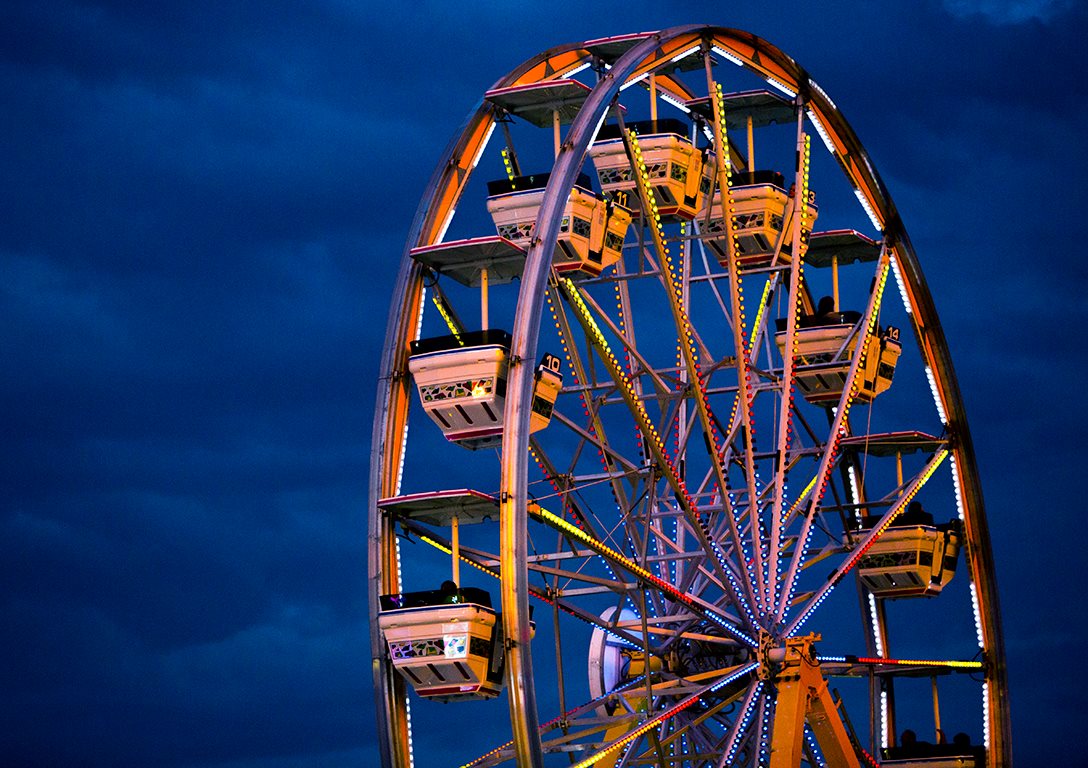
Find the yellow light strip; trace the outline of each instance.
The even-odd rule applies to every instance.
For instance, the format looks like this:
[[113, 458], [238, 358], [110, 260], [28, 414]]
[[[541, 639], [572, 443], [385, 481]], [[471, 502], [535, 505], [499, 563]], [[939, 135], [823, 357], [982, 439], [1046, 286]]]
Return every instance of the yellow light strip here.
[[772, 281], [768, 280], [764, 285], [764, 289], [754, 321], [749, 343], [750, 348], [755, 345], [762, 318], [765, 312], [768, 301], [771, 291]]
[[[575, 384], [581, 385], [587, 382], [583, 363], [573, 342], [568, 343], [568, 332], [569, 326], [564, 315], [561, 319], [560, 311], [552, 297], [550, 285], [545, 291], [545, 296], [568, 365], [573, 373]], [[614, 474], [617, 468], [615, 459], [601, 447], [610, 445], [597, 408], [591, 408], [584, 389], [579, 389], [579, 397], [588, 425], [588, 431], [600, 441], [601, 445], [597, 446], [598, 456], [605, 471]], [[610, 489], [621, 515], [626, 511], [621, 501], [622, 491], [618, 480], [613, 477], [610, 481]], [[557, 493], [563, 493], [553, 480], [552, 483]], [[539, 465], [541, 460], [534, 455]]]
[[[645, 680], [645, 676], [640, 676], [630, 680], [614, 689], [578, 707], [573, 708], [562, 714], [538, 726], [538, 733], [542, 734], [575, 715], [590, 709], [597, 703], [617, 694], [625, 693], [625, 691], [640, 684]], [[493, 756], [513, 746], [514, 741], [510, 740], [468, 763], [464, 764], [459, 768], [473, 768]]]
[[915, 483], [913, 488], [902, 496], [898, 501], [891, 514], [887, 515], [878, 528], [870, 533], [868, 540], [863, 546], [856, 550], [836, 578], [840, 578], [850, 571], [867, 551], [892, 524], [926, 483], [943, 461], [949, 454], [948, 449], [941, 449], [934, 457], [926, 470]]
[[807, 495], [815, 485], [818, 478], [818, 476], [814, 476], [805, 487], [786, 515], [784, 516], [784, 520], [788, 520], [794, 514], [797, 509], [804, 501]]
[[[858, 376], [864, 366], [870, 338], [876, 325], [884, 289], [890, 269], [888, 252], [883, 249], [876, 275], [876, 284], [870, 297], [864, 331], [857, 336], [854, 348], [854, 357], [848, 373], [849, 391], [844, 388], [840, 405], [835, 415], [829, 442], [825, 447], [817, 477], [817, 484], [809, 499], [809, 511], [798, 535], [796, 546], [777, 606], [777, 615], [782, 618], [793, 597], [800, 572], [800, 564], [808, 545], [817, 508], [824, 495], [836, 461], [841, 441], [848, 431], [848, 415], [859, 391]], [[796, 627], [805, 620], [800, 616], [790, 627]], [[822, 595], [832, 582], [828, 582], [821, 591]], [[802, 616], [806, 619], [814, 605]], [[786, 524], [790, 518], [784, 517], [782, 523]]]
[[611, 560], [639, 578], [656, 586], [687, 606], [695, 607], [689, 597], [669, 583], [656, 576], [636, 563], [592, 536], [583, 530], [530, 501], [528, 505], [529, 514], [538, 518], [570, 536], [584, 543], [597, 553]]
[[696, 613], [724, 629], [734, 637], [753, 647], [757, 645], [754, 639], [736, 627], [716, 611], [703, 605], [673, 585], [649, 571], [579, 528], [530, 501], [527, 510], [529, 514], [589, 546], [593, 551], [623, 568], [644, 582], [659, 589], [674, 601], [687, 607]]
[[508, 148], [504, 148], [501, 150], [501, 154], [508, 178], [508, 180], [513, 181], [515, 175]]
[[786, 326], [788, 349], [783, 349], [783, 365], [781, 379], [781, 398], [779, 404], [776, 465], [771, 510], [772, 515], [767, 570], [768, 580], [767, 589], [769, 605], [776, 605], [782, 587], [780, 554], [782, 531], [788, 520], [785, 497], [789, 450], [793, 432], [794, 401], [796, 388], [795, 367], [799, 349], [799, 333], [802, 317], [802, 290], [804, 275], [803, 245], [809, 193], [810, 159], [810, 136], [799, 130], [799, 189], [791, 202], [795, 209], [791, 226], [791, 269], [789, 277], [788, 299], [789, 305]]
[[[832, 572], [825, 583], [812, 597], [807, 606], [786, 629], [785, 635], [790, 638], [801, 627], [835, 587], [857, 564], [865, 553], [870, 549], [926, 483], [949, 453], [948, 449], [942, 449], [934, 455], [921, 475], [914, 480], [911, 487], [884, 516], [878, 526], [870, 531], [841, 567]], [[782, 597], [791, 600], [797, 579], [795, 574], [789, 593]], [[798, 540], [798, 552], [802, 551], [805, 542]]]
[[448, 307], [444, 299], [436, 293], [432, 295], [432, 301], [452, 334], [457, 338], [459, 345], [463, 345], [460, 335], [462, 329], [460, 329], [449, 312]]
[[[704, 379], [700, 369], [692, 326], [684, 304], [682, 276], [679, 265], [675, 265], [665, 244], [663, 226], [643, 155], [635, 133], [629, 129], [626, 133], [626, 143], [630, 150], [638, 193], [644, 210], [651, 212], [650, 225], [653, 243], [662, 263], [661, 267], [668, 280], [667, 294], [678, 334], [678, 340], [691, 383], [695, 386], [696, 404], [704, 434], [710, 444], [714, 471], [731, 531], [740, 549], [740, 537], [735, 524], [735, 515], [730, 497], [725, 468]], [[724, 554], [713, 538], [706, 522], [695, 513], [695, 505], [692, 501], [685, 513], [702, 545], [713, 551], [723, 580], [729, 582], [735, 601], [753, 624], [754, 620], [750, 606], [731, 574]], [[740, 565], [746, 570], [749, 583], [753, 574], [743, 557], [739, 557]], [[661, 442], [661, 460], [668, 463], [667, 454]], [[681, 482], [679, 472], [674, 471], [676, 479]], [[681, 495], [687, 496], [686, 487]]]
[[[560, 286], [598, 350], [621, 394], [634, 412], [640, 427], [661, 461], [666, 457], [664, 442], [654, 426], [631, 381], [612, 351], [588, 307], [581, 296], [580, 289], [568, 278], [560, 278]], [[669, 462], [664, 461], [666, 471], [675, 473]], [[671, 479], [680, 480], [678, 475]]]
[[[461, 554], [458, 559], [495, 578], [499, 578], [499, 574], [491, 569]], [[446, 546], [428, 536], [416, 533], [420, 540], [432, 546], [449, 555], [452, 555], [452, 550]]]
[[756, 486], [756, 473], [754, 457], [757, 437], [752, 413], [754, 396], [752, 384], [752, 370], [751, 351], [746, 338], [743, 285], [739, 270], [739, 239], [734, 225], [733, 170], [728, 140], [724, 96], [721, 84], [715, 82], [711, 96], [715, 111], [714, 130], [715, 149], [719, 159], [718, 180], [722, 218], [728, 245], [730, 301], [738, 383], [738, 393], [735, 405], [739, 404], [744, 434], [744, 472], [748, 497], [748, 511], [751, 551], [754, 567], [745, 566], [750, 575], [754, 570], [754, 599], [758, 610], [766, 610], [764, 556], [766, 543], [759, 511], [759, 496]]

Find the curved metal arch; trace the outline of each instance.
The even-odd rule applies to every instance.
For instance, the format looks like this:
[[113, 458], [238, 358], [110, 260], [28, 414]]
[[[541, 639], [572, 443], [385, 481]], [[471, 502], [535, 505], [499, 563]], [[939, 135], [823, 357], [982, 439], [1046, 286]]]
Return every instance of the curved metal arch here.
[[[822, 129], [820, 133], [879, 227], [896, 249], [915, 334], [936, 382], [936, 395], [947, 417], [969, 541], [976, 543], [969, 555], [973, 581], [979, 590], [983, 644], [988, 656], [990, 765], [1010, 765], [1011, 754], [1004, 653], [988, 528], [983, 514], [982, 495], [964, 409], [944, 334], [914, 251], [892, 199], [852, 128], [827, 95], [793, 59], [757, 36], [734, 29], [692, 25], [650, 33], [620, 58], [592, 91], [562, 145], [541, 206], [536, 237], [527, 256], [515, 320], [503, 443], [501, 535], [503, 610], [508, 649], [507, 679], [518, 764], [540, 766], [541, 755], [536, 733], [537, 720], [528, 641], [527, 575], [525, 561], [529, 403], [532, 367], [522, 362], [534, 360], [547, 270], [554, 249], [562, 207], [592, 138], [623, 82], [664, 65], [676, 52], [693, 43], [720, 47], [743, 66], [793, 91]], [[412, 247], [437, 241], [456, 204], [475, 159], [482, 150], [495, 118], [491, 108], [482, 101], [443, 154], [411, 227], [394, 293], [406, 300], [391, 309], [381, 369], [372, 447], [370, 507], [373, 513], [379, 495], [395, 492], [407, 422], [406, 343], [418, 322], [422, 299], [421, 273], [408, 254]], [[371, 639], [384, 764], [408, 765], [410, 749], [403, 687], [389, 673], [380, 654], [381, 639], [375, 627]], [[556, 47], [529, 60], [496, 83], [496, 88], [557, 78], [583, 64], [590, 54], [579, 44]], [[391, 570], [397, 561], [380, 515], [372, 514], [370, 532], [371, 611], [375, 612], [379, 585], [388, 592], [400, 585]]]
[[[659, 44], [660, 38], [654, 34], [622, 55], [591, 91], [561, 145], [540, 206], [535, 234], [526, 257], [514, 322], [512, 355], [509, 367], [504, 421], [509, 427], [504, 431], [500, 488], [500, 536], [502, 599], [504, 632], [507, 639], [506, 678], [517, 764], [535, 768], [542, 765], [535, 697], [531, 684], [532, 669], [529, 639], [527, 548], [527, 486], [529, 425], [533, 372], [544, 292], [566, 200], [580, 170], [589, 145], [621, 88]], [[694, 30], [699, 27], [682, 27], [678, 31]]]
[[[495, 121], [491, 106], [482, 101], [472, 110], [443, 153], [422, 196], [406, 240], [392, 295], [403, 299], [391, 305], [386, 328], [386, 342], [380, 362], [371, 449], [368, 502], [368, 608], [372, 617], [379, 613], [378, 595], [400, 592], [399, 557], [391, 524], [377, 510], [377, 500], [398, 493], [411, 391], [407, 371], [407, 341], [415, 337], [421, 314], [424, 292], [421, 267], [409, 255], [414, 246], [436, 243], [454, 210], [476, 158], [483, 149]], [[385, 659], [381, 634], [375, 620], [370, 631], [371, 656], [382, 765], [404, 767], [412, 765], [410, 728], [405, 683], [396, 675], [391, 673]], [[580, 65], [587, 55], [579, 43], [555, 47], [524, 62], [493, 86], [501, 87], [560, 76]]]

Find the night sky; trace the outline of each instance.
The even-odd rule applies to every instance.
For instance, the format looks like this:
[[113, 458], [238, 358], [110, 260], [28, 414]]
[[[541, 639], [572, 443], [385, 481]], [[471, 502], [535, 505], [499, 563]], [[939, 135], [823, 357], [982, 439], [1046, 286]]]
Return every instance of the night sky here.
[[0, 766], [195, 766], [249, 768], [370, 766], [377, 763], [365, 588], [366, 485], [377, 363], [394, 276], [420, 195], [446, 142], [489, 86], [521, 61], [557, 44], [693, 22], [736, 27], [765, 37], [807, 68], [850, 120], [895, 199], [920, 258], [951, 347], [977, 450], [990, 523], [1005, 627], [1017, 762], [1022, 767], [1084, 764], [1082, 659], [1085, 502], [1077, 495], [1085, 468], [1088, 278], [1080, 236], [1086, 212], [1088, 100], [1083, 77], [1088, 10], [1071, 0], [956, 0], [889, 3], [532, 3], [409, 3], [409, 8], [353, 2], [6, 2], [0, 8], [0, 406], [3, 416], [0, 512]]

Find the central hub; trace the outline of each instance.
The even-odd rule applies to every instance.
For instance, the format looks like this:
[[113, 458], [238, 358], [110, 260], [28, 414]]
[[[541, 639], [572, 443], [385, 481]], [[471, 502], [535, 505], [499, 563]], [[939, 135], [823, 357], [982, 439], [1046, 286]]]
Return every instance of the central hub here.
[[593, 631], [588, 651], [588, 667], [590, 691], [594, 698], [601, 697], [644, 675], [664, 672], [669, 676], [689, 678], [701, 675], [712, 675], [718, 671], [744, 664], [752, 659], [752, 651], [728, 637], [689, 631], [664, 643], [665, 635], [657, 633], [650, 634], [656, 640], [650, 645], [660, 647], [660, 653], [647, 653], [642, 646], [643, 625], [632, 610], [609, 608], [600, 617], [615, 626], [617, 632], [611, 633], [601, 626]]
[[757, 673], [760, 680], [769, 681], [776, 679], [784, 668], [804, 664], [810, 666], [817, 666], [815, 644], [821, 640], [822, 636], [814, 633], [803, 637], [786, 639], [784, 645], [779, 645], [771, 634], [765, 631], [761, 631], [758, 638], [759, 642], [756, 659], [759, 665]]

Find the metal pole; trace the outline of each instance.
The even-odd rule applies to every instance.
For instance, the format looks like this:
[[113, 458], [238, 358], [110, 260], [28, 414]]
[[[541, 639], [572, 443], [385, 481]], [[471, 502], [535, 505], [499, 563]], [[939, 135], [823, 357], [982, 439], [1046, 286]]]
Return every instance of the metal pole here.
[[931, 676], [935, 730], [935, 744], [943, 743], [941, 727], [938, 690], [937, 675]]
[[754, 144], [753, 119], [750, 113], [747, 117], [747, 148], [748, 150], [747, 169], [750, 173], [756, 171], [754, 152]]
[[658, 116], [658, 112], [656, 90], [656, 76], [654, 72], [651, 72], [648, 79], [649, 87], [651, 120], [656, 123]]
[[[838, 255], [833, 253], [832, 260], [833, 299], [833, 311], [837, 313], [840, 311], [839, 276], [838, 275]], [[802, 205], [807, 205], [807, 201], [802, 201]]]
[[451, 541], [452, 563], [452, 580], [460, 589], [460, 556], [459, 533], [459, 521], [458, 516], [454, 514], [451, 521]]
[[561, 144], [560, 117], [558, 109], [553, 110], [553, 135], [554, 153], [555, 157], [558, 157]]
[[488, 298], [489, 278], [487, 268], [481, 268], [481, 322], [482, 330], [488, 330], [489, 326], [489, 313]]
[[565, 205], [599, 121], [619, 92], [619, 87], [660, 44], [663, 35], [669, 39], [700, 29], [695, 26], [675, 28], [646, 38], [620, 57], [606, 76], [592, 90], [569, 129], [567, 142], [560, 146], [538, 215], [536, 235], [527, 253], [515, 317], [505, 410], [500, 493], [500, 564], [504, 634], [506, 639], [506, 676], [516, 763], [522, 768], [541, 768], [543, 757], [537, 730], [538, 722], [529, 637], [527, 558], [529, 554], [526, 532], [527, 514], [528, 433], [533, 377], [531, 361], [535, 359], [544, 294], [559, 233], [559, 224]]

